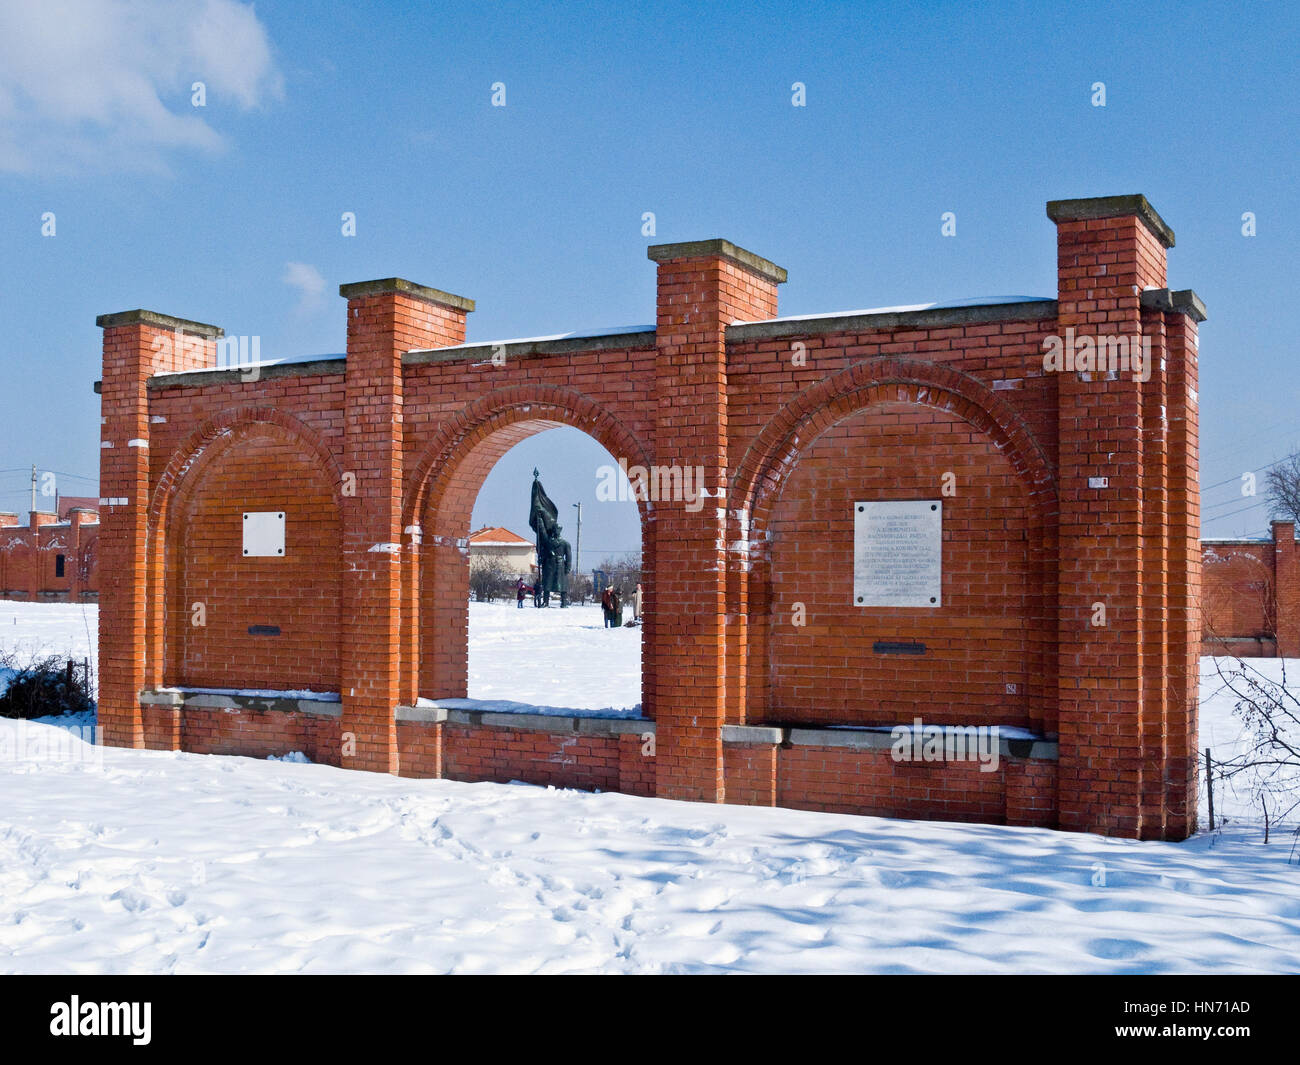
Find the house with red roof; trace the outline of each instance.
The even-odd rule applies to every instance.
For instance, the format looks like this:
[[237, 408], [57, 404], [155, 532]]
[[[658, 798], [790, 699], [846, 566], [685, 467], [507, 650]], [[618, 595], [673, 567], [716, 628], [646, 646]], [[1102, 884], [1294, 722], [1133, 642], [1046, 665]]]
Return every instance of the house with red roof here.
[[535, 575], [537, 564], [535, 543], [503, 527], [485, 527], [472, 533], [468, 539], [471, 568], [477, 561], [493, 558], [502, 559], [510, 570], [529, 580]]

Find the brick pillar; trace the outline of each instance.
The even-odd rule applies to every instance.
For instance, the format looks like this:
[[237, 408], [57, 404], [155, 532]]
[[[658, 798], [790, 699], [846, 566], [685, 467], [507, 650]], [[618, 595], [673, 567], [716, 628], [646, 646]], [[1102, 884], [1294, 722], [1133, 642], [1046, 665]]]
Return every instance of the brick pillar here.
[[[1094, 369], [1086, 372], [1063, 370], [1057, 376], [1060, 454], [1059, 595], [1059, 817], [1062, 828], [1132, 837], [1144, 836], [1143, 808], [1153, 792], [1143, 784], [1153, 772], [1161, 780], [1164, 766], [1151, 756], [1151, 737], [1143, 731], [1144, 714], [1160, 715], [1153, 691], [1162, 690], [1167, 679], [1163, 662], [1152, 660], [1146, 582], [1152, 563], [1144, 566], [1143, 535], [1154, 531], [1143, 523], [1150, 501], [1143, 479], [1148, 461], [1157, 462], [1161, 441], [1144, 438], [1143, 385], [1126, 369], [1114, 374]], [[1166, 249], [1173, 245], [1173, 234], [1142, 196], [1049, 202], [1048, 214], [1058, 225], [1058, 332], [1064, 341], [1072, 328], [1076, 340], [1141, 336], [1141, 289], [1165, 284]]]
[[[417, 571], [414, 563], [403, 564], [403, 390], [402, 357], [408, 350], [448, 346], [464, 340], [466, 314], [473, 309], [472, 301], [396, 278], [340, 286], [340, 295], [348, 300], [344, 472], [356, 490], [344, 492], [342, 509], [344, 553], [342, 683], [344, 767], [396, 773], [398, 758], [394, 709], [402, 699], [402, 624], [403, 578]], [[408, 535], [408, 551], [419, 552]]]
[[66, 551], [65, 572], [68, 582], [69, 602], [75, 603], [80, 601], [82, 588], [80, 577], [80, 566], [83, 550], [83, 539], [82, 526], [90, 512], [82, 508], [73, 508], [68, 514], [69, 526], [68, 546]]
[[1271, 521], [1271, 529], [1274, 546], [1274, 558], [1277, 653], [1279, 657], [1288, 658], [1300, 657], [1300, 555], [1297, 551], [1294, 521]]
[[147, 636], [147, 516], [151, 486], [148, 449], [150, 426], [146, 382], [152, 374], [215, 366], [215, 341], [223, 332], [220, 328], [141, 310], [99, 316], [95, 323], [103, 329], [100, 478], [99, 726], [103, 744], [141, 748], [144, 744], [139, 699], [150, 654]]
[[29, 528], [32, 550], [28, 592], [29, 600], [37, 602], [40, 598], [40, 593], [45, 587], [48, 563], [51, 580], [53, 571], [53, 555], [41, 548], [41, 528], [57, 522], [57, 515], [51, 512], [31, 511], [29, 515]]
[[[0, 599], [8, 598], [7, 592], [17, 591], [15, 568], [12, 563], [14, 552], [10, 550], [0, 550]], [[10, 512], [0, 512], [0, 530], [18, 527], [18, 518], [16, 513]], [[6, 535], [0, 547], [8, 547], [16, 541], [10, 535]]]
[[[1140, 318], [1142, 339], [1148, 344], [1152, 367], [1147, 382], [1137, 382], [1141, 392], [1142, 428], [1142, 453], [1141, 482], [1142, 496], [1141, 557], [1142, 570], [1141, 645], [1144, 669], [1142, 721], [1142, 760], [1153, 771], [1144, 771], [1140, 812], [1143, 838], [1162, 839], [1166, 822], [1164, 767], [1167, 761], [1170, 652], [1168, 627], [1169, 563], [1169, 434], [1165, 322], [1162, 313], [1143, 307]], [[1145, 363], [1139, 374], [1130, 369], [1128, 376], [1147, 376]]]
[[1199, 661], [1201, 634], [1200, 592], [1202, 555], [1200, 540], [1198, 377], [1197, 324], [1206, 318], [1204, 305], [1188, 290], [1172, 293], [1166, 291], [1151, 298], [1169, 302], [1165, 316], [1168, 431], [1169, 510], [1168, 581], [1167, 593], [1169, 665], [1166, 736], [1165, 799], [1165, 839], [1181, 840], [1195, 832], [1197, 822]]
[[654, 615], [644, 656], [653, 684], [657, 727], [656, 790], [661, 797], [716, 802], [724, 801], [722, 727], [726, 719], [727, 595], [726, 488], [731, 474], [727, 447], [726, 328], [733, 321], [775, 317], [777, 285], [787, 279], [785, 270], [724, 240], [650, 246], [648, 256], [658, 264], [655, 461], [659, 466], [703, 471], [704, 506], [683, 499], [655, 500], [646, 529], [655, 557], [654, 585], [647, 593], [648, 611]]

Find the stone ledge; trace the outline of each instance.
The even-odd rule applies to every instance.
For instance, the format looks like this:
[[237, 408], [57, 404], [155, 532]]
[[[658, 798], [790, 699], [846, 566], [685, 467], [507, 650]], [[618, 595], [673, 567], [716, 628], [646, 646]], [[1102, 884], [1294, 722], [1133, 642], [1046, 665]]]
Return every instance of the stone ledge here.
[[722, 741], [724, 745], [767, 745], [778, 746], [784, 743], [786, 738], [786, 729], [773, 727], [727, 725], [722, 727]]
[[656, 734], [655, 722], [650, 720], [605, 718], [583, 718], [574, 718], [577, 724], [577, 733], [585, 735], [602, 735], [617, 736], [630, 734], [640, 736]]
[[290, 697], [216, 694], [149, 690], [140, 693], [139, 701], [142, 705], [169, 706], [185, 711], [190, 709], [201, 710], [247, 710], [256, 712], [297, 713], [336, 718], [342, 717], [342, 703], [337, 699], [300, 699]]
[[[219, 384], [240, 383], [287, 377], [333, 374], [342, 374], [346, 372], [346, 358], [332, 357], [300, 362], [290, 362], [238, 368], [171, 373], [151, 377], [146, 380], [147, 388], [152, 391], [181, 387], [202, 387]], [[254, 379], [246, 376], [255, 369], [258, 375]], [[95, 390], [99, 393], [100, 389], [97, 381]]]
[[551, 355], [619, 350], [649, 350], [655, 347], [656, 332], [652, 329], [624, 333], [585, 337], [569, 337], [547, 340], [523, 340], [515, 342], [462, 345], [439, 349], [415, 349], [404, 354], [402, 360], [403, 367], [453, 362], [488, 362], [497, 357], [508, 362], [513, 359]]
[[105, 329], [139, 324], [148, 325], [173, 331], [179, 330], [183, 333], [208, 339], [213, 339], [224, 336], [224, 329], [217, 326], [184, 319], [142, 309], [98, 315], [96, 319], [96, 326]]
[[[788, 743], [792, 746], [810, 746], [855, 749], [860, 750], [890, 750], [895, 743], [889, 731], [875, 731], [844, 729], [809, 729], [795, 728], [790, 730]], [[1055, 761], [1059, 760], [1059, 746], [1057, 742], [1044, 739], [1012, 739], [999, 737], [999, 757], [1030, 760]], [[938, 726], [946, 728], [960, 728], [964, 726]]]
[[1127, 195], [1049, 201], [1046, 206], [1047, 216], [1055, 223], [1085, 220], [1133, 216], [1137, 216], [1168, 249], [1175, 246], [1175, 235], [1142, 193]]
[[1181, 313], [1192, 317], [1195, 322], [1200, 323], [1207, 319], [1207, 310], [1204, 303], [1193, 290], [1172, 290], [1166, 288], [1144, 290], [1140, 295], [1141, 307], [1172, 313]]
[[409, 281], [402, 278], [393, 277], [360, 282], [341, 284], [339, 288], [339, 294], [346, 299], [351, 300], [373, 295], [399, 293], [439, 304], [468, 313], [475, 310], [475, 301], [471, 299]]
[[394, 717], [397, 722], [429, 724], [443, 723], [447, 720], [448, 712], [446, 708], [440, 707], [416, 707], [399, 705], [394, 712]]
[[950, 328], [959, 326], [989, 324], [1013, 321], [1035, 321], [1052, 320], [1058, 317], [1058, 302], [1054, 300], [1036, 300], [1011, 303], [864, 314], [853, 314], [747, 323], [728, 326], [726, 333], [727, 344], [756, 340], [808, 335], [927, 328]]
[[443, 719], [447, 724], [479, 728], [488, 728], [595, 736], [616, 736], [626, 734], [640, 735], [655, 732], [655, 722], [642, 719], [583, 717], [555, 715], [503, 713], [435, 707], [414, 709], [440, 710], [446, 715]]
[[720, 237], [708, 240], [654, 245], [647, 248], [648, 259], [661, 263], [666, 261], [712, 257], [726, 258], [778, 284], [787, 282], [789, 272], [769, 261]]

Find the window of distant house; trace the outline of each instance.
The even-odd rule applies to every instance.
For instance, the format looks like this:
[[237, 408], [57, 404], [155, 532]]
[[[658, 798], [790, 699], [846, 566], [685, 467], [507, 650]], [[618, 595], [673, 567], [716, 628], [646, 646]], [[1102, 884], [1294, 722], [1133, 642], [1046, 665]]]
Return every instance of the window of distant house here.
[[62, 579], [65, 575], [65, 556], [60, 554], [56, 555], [55, 564], [55, 576]]

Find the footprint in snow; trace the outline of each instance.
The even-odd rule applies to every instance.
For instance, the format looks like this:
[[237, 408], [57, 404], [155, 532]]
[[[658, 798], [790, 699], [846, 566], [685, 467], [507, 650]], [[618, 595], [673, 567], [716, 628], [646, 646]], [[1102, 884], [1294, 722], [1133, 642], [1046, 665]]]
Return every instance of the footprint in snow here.
[[1135, 940], [1125, 939], [1101, 938], [1093, 940], [1086, 944], [1086, 948], [1093, 956], [1108, 960], [1115, 960], [1136, 957], [1146, 952], [1148, 945]]

